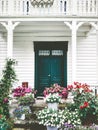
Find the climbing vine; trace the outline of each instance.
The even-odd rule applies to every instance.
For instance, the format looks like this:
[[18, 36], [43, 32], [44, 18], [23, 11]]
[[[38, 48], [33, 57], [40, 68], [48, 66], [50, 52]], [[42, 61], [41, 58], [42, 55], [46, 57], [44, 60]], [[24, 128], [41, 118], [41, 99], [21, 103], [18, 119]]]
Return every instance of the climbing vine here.
[[15, 70], [14, 71], [15, 60], [13, 59], [6, 59], [6, 63], [4, 69], [2, 73], [2, 77], [0, 83], [0, 106], [2, 106], [4, 115], [8, 117], [9, 117], [9, 111], [8, 107], [9, 103], [8, 105], [9, 101], [9, 95], [10, 89], [13, 85], [13, 83], [17, 80]]

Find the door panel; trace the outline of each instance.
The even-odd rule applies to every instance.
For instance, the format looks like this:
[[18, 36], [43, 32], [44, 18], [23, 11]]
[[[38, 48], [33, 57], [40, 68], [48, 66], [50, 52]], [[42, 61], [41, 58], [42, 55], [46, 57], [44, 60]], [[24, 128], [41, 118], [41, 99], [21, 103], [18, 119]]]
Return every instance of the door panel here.
[[35, 57], [35, 89], [37, 89], [37, 91], [38, 91], [36, 96], [43, 95], [42, 93], [45, 88], [46, 87], [50, 87], [52, 83], [57, 83], [63, 86], [67, 86], [67, 56], [68, 42], [64, 41], [64, 42], [59, 41], [57, 42], [52, 41], [54, 42], [36, 42], [34, 43]]
[[63, 57], [57, 56], [59, 57], [54, 56], [56, 57], [52, 57], [51, 60], [51, 83], [53, 84], [54, 83], [63, 84], [63, 72], [64, 74], [63, 69], [64, 69], [63, 64]]
[[51, 86], [51, 84], [57, 83], [61, 85], [62, 85], [64, 81], [63, 77], [64, 75], [64, 73], [63, 68], [64, 70], [63, 63], [63, 57], [57, 56], [52, 56], [54, 57], [50, 56], [46, 56], [42, 57], [43, 56], [39, 57], [39, 90], [38, 90], [42, 95], [42, 93], [46, 86], [47, 87]]
[[38, 66], [39, 70], [39, 75], [38, 73], [39, 80], [39, 84], [38, 82], [39, 86], [38, 89], [39, 87], [38, 92], [39, 94], [40, 92], [42, 96], [42, 93], [45, 87], [48, 86], [49, 86], [50, 82], [50, 78], [49, 75], [50, 77], [49, 73], [50, 75], [50, 70], [49, 57], [45, 56], [47, 57], [40, 57], [39, 60], [39, 68]]

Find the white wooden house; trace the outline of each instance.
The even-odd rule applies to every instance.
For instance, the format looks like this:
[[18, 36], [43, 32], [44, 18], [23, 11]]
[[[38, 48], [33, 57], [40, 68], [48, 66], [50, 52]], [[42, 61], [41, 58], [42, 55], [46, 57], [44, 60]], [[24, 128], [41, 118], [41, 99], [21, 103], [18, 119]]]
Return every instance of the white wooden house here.
[[41, 93], [45, 86], [49, 86], [53, 83], [58, 83], [65, 86], [74, 82], [77, 81], [90, 84], [91, 85], [98, 85], [98, 0], [38, 0], [26, 0], [0, 0], [0, 78], [2, 75], [2, 70], [4, 66], [6, 57], [8, 57], [16, 59], [16, 63], [15, 70], [16, 68], [17, 77], [20, 81], [16, 84], [20, 84], [23, 82], [28, 82], [30, 86], [37, 89], [39, 94]]

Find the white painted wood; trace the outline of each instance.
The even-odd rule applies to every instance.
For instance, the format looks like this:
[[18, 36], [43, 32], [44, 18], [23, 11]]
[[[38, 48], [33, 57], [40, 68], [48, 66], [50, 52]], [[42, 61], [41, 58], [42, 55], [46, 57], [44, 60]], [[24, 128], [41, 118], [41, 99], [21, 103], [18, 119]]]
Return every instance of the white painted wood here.
[[11, 21], [8, 21], [7, 30], [7, 57], [9, 58], [13, 58], [13, 25]]
[[98, 14], [98, 1], [96, 0], [54, 0], [53, 6], [49, 7], [44, 7], [46, 6], [40, 7], [42, 6], [38, 7], [36, 6], [34, 7], [32, 6], [29, 0], [1, 0], [0, 3], [1, 3], [0, 6], [0, 11], [1, 9], [0, 15], [3, 16], [3, 15], [10, 16], [8, 15], [13, 16], [29, 16], [27, 15], [32, 16], [56, 16], [61, 15], [66, 16], [64, 15], [71, 16], [75, 15], [82, 16], [80, 15], [85, 16], [97, 16]]
[[[49, 36], [51, 37], [45, 36], [33, 36], [33, 34], [31, 33], [14, 33], [14, 37], [13, 52], [13, 56], [17, 61], [18, 62], [16, 66], [15, 67], [17, 75], [19, 80], [18, 84], [19, 84], [20, 86], [23, 81], [28, 81], [30, 86], [34, 87], [34, 73], [35, 69], [34, 68], [35, 64], [34, 55], [34, 50], [33, 41], [68, 41], [68, 45], [67, 60], [67, 66], [68, 84], [71, 84], [73, 80], [72, 79], [72, 51], [71, 34], [68, 38], [67, 36], [63, 37], [59, 36], [60, 37], [53, 36], [55, 37]], [[77, 81], [84, 82], [91, 84], [96, 84], [97, 80], [96, 71], [96, 34], [94, 33], [92, 33], [88, 35], [90, 36], [85, 36], [77, 37], [77, 70], [76, 68], [77, 76], [76, 74]], [[6, 57], [7, 53], [6, 35], [2, 34], [0, 37], [0, 74], [1, 76], [1, 70], [3, 69], [4, 65], [4, 61]]]
[[0, 80], [2, 76], [2, 70], [4, 69], [5, 61], [7, 54], [7, 40], [5, 35], [3, 35], [5, 34], [0, 32]]
[[77, 46], [76, 48], [77, 42], [77, 32], [76, 27], [77, 29], [76, 22], [77, 21], [72, 21], [72, 82], [76, 81], [76, 70], [77, 60], [76, 56], [77, 58], [77, 53], [76, 55], [77, 51]]
[[97, 82], [96, 82], [98, 85], [98, 26], [97, 24], [96, 36], [96, 69], [97, 77], [96, 75], [97, 79]]
[[73, 13], [71, 14], [76, 15], [77, 15], [77, 0], [72, 0], [72, 5], [75, 5], [73, 6], [72, 7], [72, 11]]
[[93, 34], [89, 34], [89, 36], [85, 37], [78, 38], [77, 51], [77, 81], [82, 82], [89, 83], [87, 84], [92, 84], [92, 85], [97, 83], [97, 79], [96, 75], [97, 77], [96, 70], [96, 57], [97, 59], [96, 55], [97, 51], [96, 50], [96, 35], [92, 33]]
[[8, 15], [11, 15], [9, 16], [13, 15], [13, 10], [14, 12], [13, 7], [14, 9], [14, 3], [13, 2], [15, 1], [11, 0], [8, 0]]

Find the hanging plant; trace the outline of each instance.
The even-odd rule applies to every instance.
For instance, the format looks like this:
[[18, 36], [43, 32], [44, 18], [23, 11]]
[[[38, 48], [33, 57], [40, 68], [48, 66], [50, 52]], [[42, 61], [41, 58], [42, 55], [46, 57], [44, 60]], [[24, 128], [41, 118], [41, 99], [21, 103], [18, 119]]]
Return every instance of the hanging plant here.
[[54, 0], [30, 0], [32, 6], [35, 7], [35, 6], [40, 7], [51, 7], [53, 4]]

